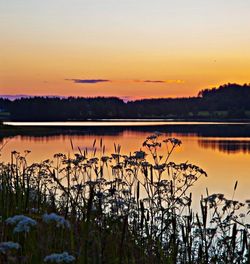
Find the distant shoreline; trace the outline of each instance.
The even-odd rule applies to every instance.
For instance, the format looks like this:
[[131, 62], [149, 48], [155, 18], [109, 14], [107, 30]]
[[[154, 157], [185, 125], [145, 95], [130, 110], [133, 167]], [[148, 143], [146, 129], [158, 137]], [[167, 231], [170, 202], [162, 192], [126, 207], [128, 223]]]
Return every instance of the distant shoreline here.
[[12, 101], [8, 100], [0, 99], [0, 121], [16, 121], [20, 122], [43, 121], [50, 122], [54, 121], [63, 122], [83, 121], [87, 122], [92, 121], [101, 121], [112, 122], [116, 121], [123, 122], [141, 122], [171, 121], [178, 122], [246, 122], [250, 121], [250, 85], [227, 84], [218, 88], [211, 89], [207, 89], [200, 91], [197, 97], [186, 98], [146, 99], [128, 102], [126, 103], [120, 99], [115, 97], [77, 98], [72, 97], [66, 99], [58, 98], [48, 98], [44, 97], [24, 98]]

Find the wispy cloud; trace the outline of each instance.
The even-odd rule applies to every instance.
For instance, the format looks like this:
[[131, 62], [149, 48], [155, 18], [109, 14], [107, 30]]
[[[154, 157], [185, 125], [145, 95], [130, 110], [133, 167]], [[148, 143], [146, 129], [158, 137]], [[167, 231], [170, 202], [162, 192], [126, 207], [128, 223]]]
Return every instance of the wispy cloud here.
[[134, 82], [138, 82], [149, 83], [167, 83], [169, 84], [174, 83], [181, 84], [179, 83], [184, 83], [184, 82], [183, 80], [179, 80], [172, 79], [168, 80], [134, 80]]
[[141, 82], [150, 83], [165, 83], [165, 81], [159, 80], [145, 80]]
[[66, 79], [64, 80], [75, 82], [73, 83], [84, 84], [93, 84], [105, 82], [111, 82], [111, 80], [103, 79]]
[[158, 80], [147, 79], [145, 80], [133, 80], [135, 79], [128, 80], [130, 79], [124, 80], [119, 80], [101, 79], [65, 79], [66, 81], [70, 81], [77, 84], [93, 84], [109, 82], [113, 82], [117, 83], [126, 82], [146, 83], [163, 84], [180, 84], [184, 83], [184, 80], [176, 79]]

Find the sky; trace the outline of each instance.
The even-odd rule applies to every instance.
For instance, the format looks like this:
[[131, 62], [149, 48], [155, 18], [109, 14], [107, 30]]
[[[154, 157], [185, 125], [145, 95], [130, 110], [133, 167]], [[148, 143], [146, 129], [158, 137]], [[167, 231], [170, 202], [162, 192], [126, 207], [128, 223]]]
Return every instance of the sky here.
[[81, 96], [87, 97], [98, 96], [116, 96], [129, 100], [142, 98], [196, 96], [201, 89], [213, 87], [232, 82], [242, 83], [250, 83], [250, 0], [111, 0], [0, 0], [0, 94], [14, 95], [19, 94], [38, 95]]

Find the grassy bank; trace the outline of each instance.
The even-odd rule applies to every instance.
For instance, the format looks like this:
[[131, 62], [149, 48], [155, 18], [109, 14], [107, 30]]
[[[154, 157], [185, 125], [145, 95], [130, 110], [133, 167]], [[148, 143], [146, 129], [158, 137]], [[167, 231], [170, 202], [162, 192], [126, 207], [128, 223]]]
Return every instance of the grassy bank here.
[[[249, 263], [249, 226], [246, 222], [243, 203], [226, 198], [223, 194], [208, 194], [200, 199], [200, 214], [192, 210], [192, 187], [200, 177], [207, 177], [206, 173], [196, 165], [187, 163], [177, 164], [171, 160], [171, 153], [182, 144], [175, 138], [164, 139], [159, 133], [148, 137], [143, 144], [142, 149], [128, 155], [122, 155], [120, 145], [114, 145], [114, 153], [110, 156], [106, 156], [103, 142], [93, 142], [93, 151], [81, 150], [70, 158], [61, 153], [55, 154], [53, 161], [47, 159], [41, 163], [27, 164], [25, 156], [30, 155], [28, 151], [23, 154], [13, 151], [9, 163], [0, 163], [0, 210], [1, 214], [0, 231], [0, 263], [192, 263]], [[234, 193], [237, 189], [237, 182], [234, 187]]]

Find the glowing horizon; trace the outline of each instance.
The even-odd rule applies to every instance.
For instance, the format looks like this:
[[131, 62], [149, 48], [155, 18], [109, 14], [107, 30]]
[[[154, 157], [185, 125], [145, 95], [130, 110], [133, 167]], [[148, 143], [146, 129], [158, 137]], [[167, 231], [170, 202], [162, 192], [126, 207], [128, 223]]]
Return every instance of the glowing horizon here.
[[250, 3], [244, 0], [235, 1], [231, 0], [191, 1], [178, 0], [174, 2], [169, 0], [150, 1], [116, 0], [76, 0], [68, 1], [64, 0], [44, 1], [40, 2], [29, 0], [21, 2], [17, 0], [0, 2], [0, 12], [2, 22], [0, 26], [1, 37], [0, 82], [0, 94], [17, 95], [15, 94], [40, 95], [76, 96], [90, 97], [97, 96], [114, 96], [133, 99], [146, 98], [196, 96], [200, 90], [217, 86], [227, 83], [237, 83], [241, 84], [250, 82], [250, 54], [249, 50], [250, 40], [250, 18], [248, 14]]

